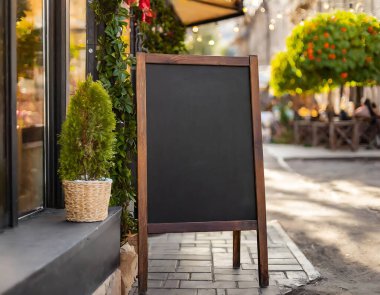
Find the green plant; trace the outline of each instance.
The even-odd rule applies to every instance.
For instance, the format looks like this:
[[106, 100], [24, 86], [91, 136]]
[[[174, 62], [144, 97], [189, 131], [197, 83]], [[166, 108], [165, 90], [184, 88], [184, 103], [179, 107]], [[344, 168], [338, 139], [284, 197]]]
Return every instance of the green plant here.
[[[128, 211], [129, 202], [135, 201], [136, 192], [133, 183], [131, 165], [137, 155], [136, 112], [130, 71], [135, 62], [135, 58], [127, 53], [128, 46], [123, 35], [128, 33], [127, 29], [131, 11], [132, 9], [141, 32], [147, 35], [146, 45], [151, 52], [177, 53], [184, 48], [183, 42], [185, 29], [174, 18], [173, 11], [168, 9], [162, 0], [156, 5], [152, 3], [152, 7], [157, 9], [156, 18], [152, 19], [153, 13], [148, 0], [142, 0], [138, 3], [133, 0], [92, 0], [91, 7], [98, 23], [104, 24], [104, 33], [98, 39], [97, 61], [98, 60], [97, 68], [99, 79], [112, 98], [113, 111], [116, 115], [116, 139], [114, 163], [110, 174], [113, 180], [112, 194], [110, 206], [122, 206], [123, 210], [121, 224], [122, 236], [130, 232], [135, 232], [137, 222]], [[179, 38], [170, 36], [172, 31], [180, 31]], [[160, 23], [166, 31], [161, 34]], [[157, 25], [157, 30], [150, 28]], [[158, 42], [166, 43], [159, 46]], [[130, 6], [127, 10], [126, 4]]]
[[62, 127], [62, 132], [59, 139], [61, 150], [59, 161], [59, 173], [62, 180], [98, 180], [109, 176], [109, 170], [112, 166], [113, 150], [115, 135], [113, 131], [115, 128], [115, 117], [112, 111], [112, 106], [110, 98], [107, 92], [99, 82], [94, 82], [90, 74], [85, 82], [80, 83], [75, 95], [71, 97], [66, 119]]
[[304, 21], [294, 28], [287, 41], [287, 48], [285, 52], [277, 55], [272, 62], [272, 79], [271, 83], [276, 95], [287, 93], [294, 94], [300, 94], [306, 92], [317, 92], [323, 89], [328, 90], [346, 84], [353, 86], [373, 85], [380, 83], [380, 22], [375, 18], [363, 13], [355, 13], [344, 11], [337, 11], [333, 13], [321, 13], [310, 19]]
[[137, 152], [136, 121], [136, 112], [133, 97], [133, 90], [131, 81], [130, 70], [135, 61], [133, 57], [127, 54], [127, 45], [123, 38], [123, 33], [126, 33], [127, 21], [129, 18], [129, 11], [123, 7], [123, 1], [119, 0], [94, 0], [91, 5], [96, 17], [97, 22], [104, 24], [104, 33], [98, 39], [97, 61], [98, 60], [97, 68], [99, 79], [102, 84], [108, 91], [111, 97], [113, 110], [116, 116], [116, 138], [114, 164], [111, 171], [111, 177], [113, 181], [112, 194], [110, 202], [110, 206], [120, 206], [123, 208], [121, 229], [123, 235], [131, 230], [129, 225], [136, 222], [128, 212], [128, 206], [130, 202], [135, 200], [136, 195], [132, 176], [131, 165], [136, 156]]
[[[154, 17], [149, 22], [139, 21], [139, 25], [143, 34], [145, 35], [144, 47], [151, 53], [157, 53], [176, 54], [186, 52], [186, 48], [184, 43], [186, 28], [176, 16], [172, 7], [164, 0], [151, 0], [150, 2]], [[138, 11], [136, 15], [139, 15]]]

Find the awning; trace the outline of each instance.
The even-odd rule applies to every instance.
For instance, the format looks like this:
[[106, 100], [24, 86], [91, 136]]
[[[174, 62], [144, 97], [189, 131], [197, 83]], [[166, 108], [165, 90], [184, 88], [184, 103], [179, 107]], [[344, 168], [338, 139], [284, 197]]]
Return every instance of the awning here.
[[186, 26], [191, 26], [203, 24], [218, 21], [225, 19], [243, 15], [243, 0], [169, 0], [172, 5], [174, 10], [182, 22]]

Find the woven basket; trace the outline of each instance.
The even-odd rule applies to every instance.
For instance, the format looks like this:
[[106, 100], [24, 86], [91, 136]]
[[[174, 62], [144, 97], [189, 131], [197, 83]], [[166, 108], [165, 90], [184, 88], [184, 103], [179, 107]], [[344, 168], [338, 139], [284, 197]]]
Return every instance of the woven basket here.
[[101, 221], [107, 218], [108, 214], [109, 198], [110, 200], [112, 180], [106, 180], [104, 181], [63, 181], [63, 185], [65, 196], [66, 220], [76, 222], [92, 222]]

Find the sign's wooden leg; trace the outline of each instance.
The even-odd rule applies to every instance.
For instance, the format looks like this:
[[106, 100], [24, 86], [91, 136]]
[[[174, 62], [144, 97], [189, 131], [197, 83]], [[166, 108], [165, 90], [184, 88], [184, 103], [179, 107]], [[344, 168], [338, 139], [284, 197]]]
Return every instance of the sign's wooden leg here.
[[147, 290], [148, 270], [148, 250], [147, 243], [148, 245], [147, 236], [147, 230], [145, 226], [145, 230], [141, 230], [141, 228], [139, 229], [138, 246], [138, 294], [142, 295], [146, 294]]
[[240, 268], [240, 253], [241, 249], [240, 245], [241, 241], [241, 231], [233, 231], [233, 268]]
[[260, 230], [260, 224], [259, 224], [257, 232], [257, 236], [258, 256], [258, 261], [259, 281], [260, 287], [267, 287], [269, 284], [268, 261], [267, 238], [266, 225], [264, 224]]

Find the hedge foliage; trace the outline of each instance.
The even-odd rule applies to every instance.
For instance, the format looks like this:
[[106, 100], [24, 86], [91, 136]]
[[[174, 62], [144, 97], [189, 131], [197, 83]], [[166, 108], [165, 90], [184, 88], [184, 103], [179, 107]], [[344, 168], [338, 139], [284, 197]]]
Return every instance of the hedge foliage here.
[[348, 83], [354, 86], [359, 85], [372, 85], [380, 83], [380, 23], [376, 18], [363, 13], [355, 13], [344, 11], [337, 11], [333, 13], [320, 13], [313, 18], [305, 21], [295, 27], [287, 40], [286, 51], [278, 54], [272, 61], [272, 75], [271, 84], [276, 95], [287, 93], [318, 92], [323, 88], [331, 88]]

